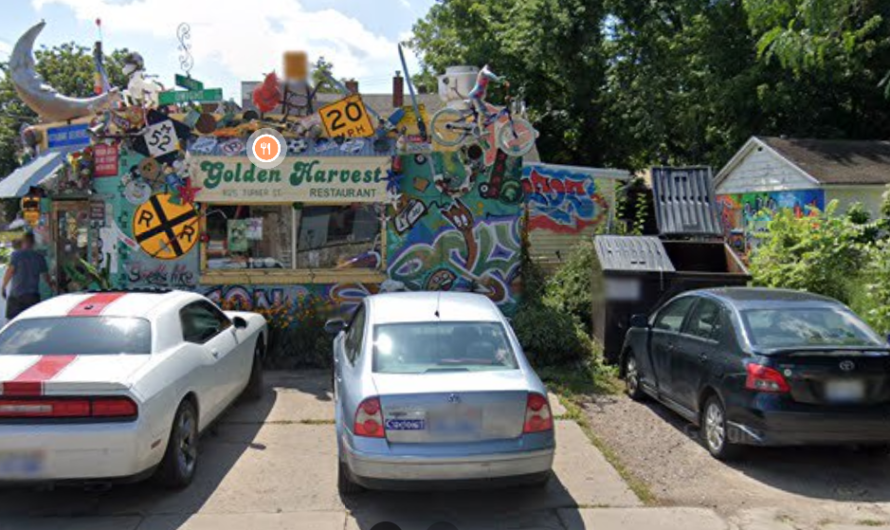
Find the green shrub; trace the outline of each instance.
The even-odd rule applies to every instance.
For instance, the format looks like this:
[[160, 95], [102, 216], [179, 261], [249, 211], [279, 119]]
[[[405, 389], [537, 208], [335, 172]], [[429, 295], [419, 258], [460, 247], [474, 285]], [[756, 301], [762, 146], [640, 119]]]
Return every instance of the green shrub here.
[[513, 327], [531, 363], [537, 367], [575, 364], [590, 356], [591, 348], [590, 340], [579, 324], [570, 314], [542, 304], [522, 304], [513, 320]]
[[585, 239], [575, 246], [568, 258], [544, 284], [543, 304], [571, 315], [584, 325], [584, 329], [589, 331], [591, 324], [591, 312], [592, 280], [595, 263], [595, 250], [592, 241]]
[[858, 276], [869, 259], [868, 244], [863, 242], [867, 225], [856, 224], [847, 216], [836, 216], [837, 202], [833, 201], [825, 211], [814, 216], [797, 218], [790, 210], [778, 211], [768, 225], [768, 231], [760, 237], [760, 243], [751, 257], [750, 270], [755, 285], [803, 290], [829, 296], [847, 303], [851, 301]]
[[852, 308], [861, 316], [877, 331], [885, 335], [890, 333], [890, 240], [884, 240], [869, 249], [869, 262], [861, 276], [860, 286], [852, 303]]
[[264, 365], [268, 368], [281, 369], [308, 368], [328, 368], [332, 366], [333, 356], [333, 338], [324, 331], [324, 319], [313, 316], [294, 324], [285, 327], [275, 326], [270, 326], [269, 345]]

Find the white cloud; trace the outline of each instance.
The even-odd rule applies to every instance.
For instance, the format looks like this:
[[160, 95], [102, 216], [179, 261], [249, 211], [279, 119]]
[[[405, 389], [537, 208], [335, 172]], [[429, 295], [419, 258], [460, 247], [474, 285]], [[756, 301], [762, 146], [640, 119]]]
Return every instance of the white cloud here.
[[169, 42], [171, 56], [176, 54], [175, 30], [181, 21], [188, 21], [191, 27], [193, 53], [197, 65], [218, 64], [239, 80], [259, 80], [262, 75], [274, 69], [281, 73], [281, 54], [288, 50], [306, 50], [312, 62], [322, 55], [336, 66], [334, 72], [339, 77], [378, 78], [391, 74], [398, 62], [397, 43], [369, 30], [358, 20], [333, 9], [309, 11], [297, 0], [264, 0], [260, 2], [225, 0], [138, 0], [121, 4], [118, 0], [33, 0], [34, 8], [39, 11], [44, 5], [57, 4], [68, 6], [79, 20], [88, 21], [101, 17], [106, 35], [114, 34], [117, 41], [125, 39], [127, 35], [145, 35]]

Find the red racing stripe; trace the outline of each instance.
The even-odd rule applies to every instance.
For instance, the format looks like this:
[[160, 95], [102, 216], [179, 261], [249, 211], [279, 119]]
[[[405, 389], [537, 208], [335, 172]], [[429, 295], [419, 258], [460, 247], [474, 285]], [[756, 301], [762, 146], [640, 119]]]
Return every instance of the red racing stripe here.
[[78, 317], [98, 316], [105, 310], [107, 306], [125, 295], [127, 293], [100, 293], [89, 297], [70, 310], [67, 316]]
[[41, 357], [36, 363], [22, 373], [12, 381], [0, 384], [3, 396], [39, 396], [43, 394], [43, 387], [45, 382], [51, 380], [76, 359], [78, 355], [52, 355]]

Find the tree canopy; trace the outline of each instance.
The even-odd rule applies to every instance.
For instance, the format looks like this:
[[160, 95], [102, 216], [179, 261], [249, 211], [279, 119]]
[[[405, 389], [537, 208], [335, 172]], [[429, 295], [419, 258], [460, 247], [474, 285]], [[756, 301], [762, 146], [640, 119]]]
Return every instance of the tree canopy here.
[[[63, 94], [72, 97], [88, 97], [94, 95], [94, 82], [95, 66], [91, 49], [72, 43], [35, 50], [36, 68], [47, 83]], [[20, 128], [25, 124], [35, 124], [39, 122], [37, 115], [19, 99], [7, 74], [9, 65], [7, 61], [0, 64], [0, 69], [3, 73], [0, 77], [0, 178], [5, 177], [19, 165], [17, 158]], [[115, 51], [104, 59], [111, 86], [126, 87], [127, 77], [122, 74], [123, 59], [129, 52], [124, 49]]]
[[878, 139], [890, 137], [890, 104], [880, 83], [890, 69], [890, 4], [877, 0], [622, 0], [439, 0], [424, 18], [416, 22], [410, 44], [420, 53], [423, 67], [417, 83], [430, 87], [434, 76], [452, 64], [489, 65], [499, 74], [506, 75], [514, 86], [523, 86], [531, 117], [541, 132], [538, 145], [543, 159], [550, 162], [640, 168], [655, 164], [708, 164], [720, 167], [753, 134], [804, 137]]

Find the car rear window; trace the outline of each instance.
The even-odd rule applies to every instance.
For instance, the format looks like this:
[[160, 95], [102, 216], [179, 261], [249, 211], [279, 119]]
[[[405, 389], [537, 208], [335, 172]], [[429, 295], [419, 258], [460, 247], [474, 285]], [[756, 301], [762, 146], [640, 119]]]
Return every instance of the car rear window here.
[[139, 354], [151, 353], [151, 325], [146, 319], [126, 317], [54, 317], [17, 320], [9, 325], [0, 335], [0, 355]]
[[854, 314], [846, 310], [831, 308], [790, 308], [784, 307], [779, 309], [767, 309], [745, 310], [741, 313], [748, 336], [755, 346], [766, 348], [780, 348], [813, 346], [864, 347], [883, 347], [886, 343]]
[[373, 370], [378, 373], [391, 373], [414, 374], [456, 371], [470, 371], [474, 372], [506, 370], [514, 370], [519, 367], [503, 325], [496, 322], [430, 322], [426, 323], [407, 323], [378, 325], [374, 327]]

